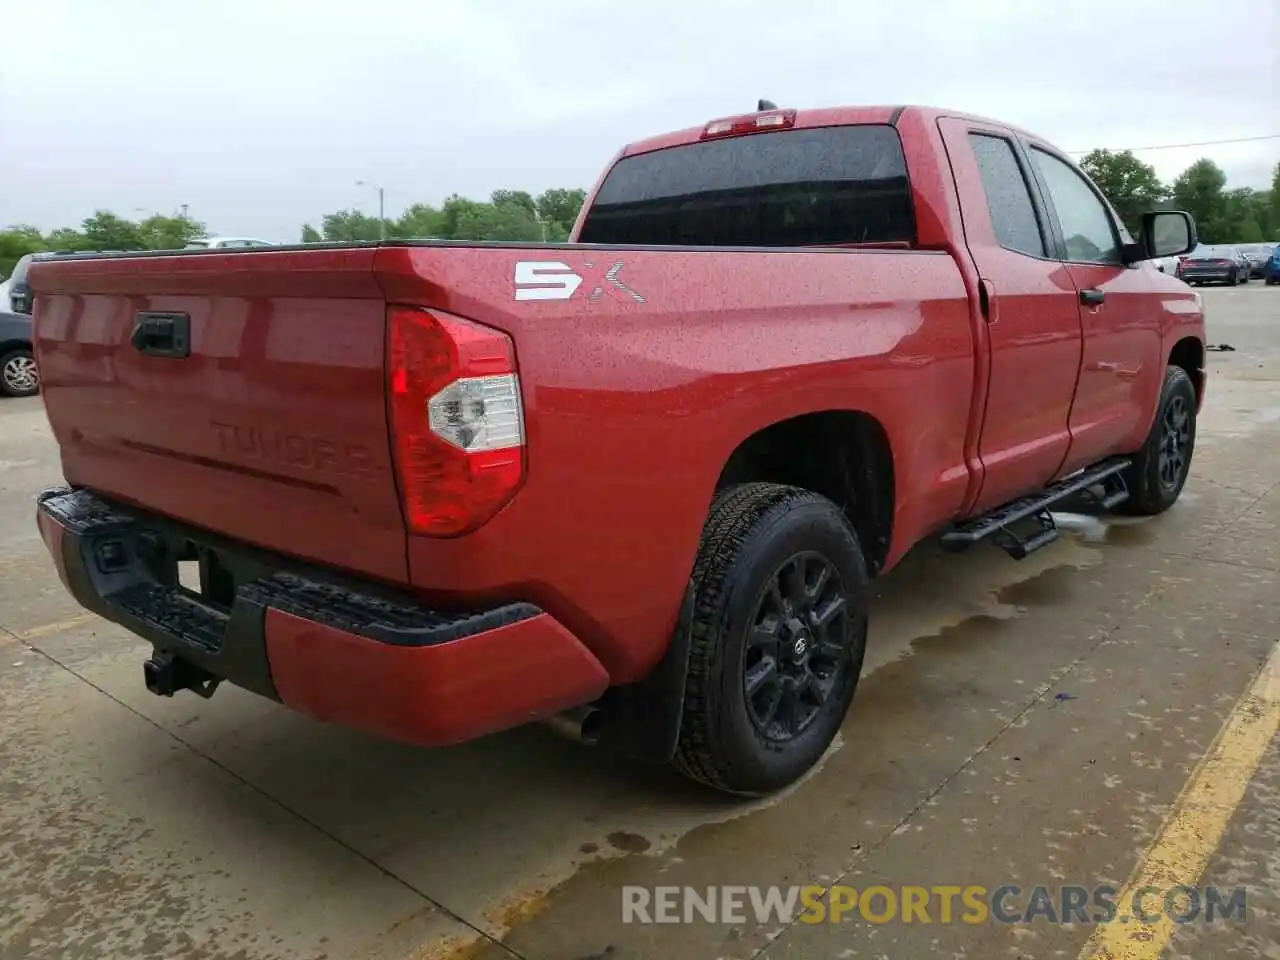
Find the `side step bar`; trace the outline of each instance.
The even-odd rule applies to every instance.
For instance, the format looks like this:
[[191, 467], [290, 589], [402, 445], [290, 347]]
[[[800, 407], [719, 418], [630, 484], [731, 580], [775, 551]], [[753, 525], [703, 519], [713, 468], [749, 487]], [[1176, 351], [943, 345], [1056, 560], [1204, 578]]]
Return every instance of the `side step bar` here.
[[1129, 494], [1121, 474], [1131, 463], [1130, 458], [1116, 457], [1101, 462], [1083, 471], [1058, 481], [1038, 493], [1015, 499], [985, 514], [963, 521], [942, 534], [941, 541], [944, 548], [954, 552], [960, 552], [981, 541], [991, 538], [1010, 556], [1019, 560], [1057, 539], [1060, 533], [1048, 509], [1074, 497], [1097, 509], [1109, 510], [1128, 499]]

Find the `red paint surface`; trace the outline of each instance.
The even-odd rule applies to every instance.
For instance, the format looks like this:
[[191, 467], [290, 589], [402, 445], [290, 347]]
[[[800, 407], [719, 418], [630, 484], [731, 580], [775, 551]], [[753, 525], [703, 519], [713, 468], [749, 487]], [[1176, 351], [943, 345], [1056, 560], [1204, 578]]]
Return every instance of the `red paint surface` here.
[[266, 613], [265, 634], [272, 679], [282, 701], [289, 707], [323, 720], [411, 744], [436, 746], [459, 742], [549, 716], [598, 697], [608, 686], [608, 676], [599, 662], [563, 627], [546, 614], [460, 640], [427, 647], [397, 646], [363, 638], [273, 609]]
[[[974, 163], [944, 135], [940, 118], [1031, 136], [989, 121], [909, 107], [898, 119], [914, 195], [921, 249], [770, 252], [438, 244], [39, 264], [32, 269], [45, 400], [62, 452], [66, 479], [259, 545], [408, 586], [427, 600], [528, 600], [541, 606], [585, 645], [617, 684], [640, 678], [658, 661], [671, 635], [716, 480], [735, 446], [769, 424], [815, 410], [858, 410], [878, 419], [892, 445], [896, 489], [888, 564], [947, 522], [1039, 485], [1088, 459], [1135, 450], [1154, 415], [1153, 378], [1180, 337], [1204, 338], [1203, 318], [1188, 287], [1148, 267], [1074, 268], [1011, 254], [996, 247]], [[512, 502], [476, 532], [450, 540], [406, 536], [391, 472], [382, 367], [387, 302], [428, 306], [492, 326], [513, 336], [524, 398], [528, 444], [526, 481]], [[558, 261], [591, 278], [617, 263], [644, 303], [610, 293], [592, 303], [589, 279], [571, 301], [514, 301], [516, 261]], [[194, 357], [179, 364], [136, 356], [126, 341], [133, 312], [144, 309], [190, 310]], [[298, 462], [220, 443], [209, 422], [222, 418], [252, 432], [276, 429], [313, 442]], [[890, 108], [800, 111], [796, 126], [888, 121]], [[1104, 287], [1109, 301], [1094, 317], [1074, 305], [1080, 284]], [[632, 152], [696, 140], [700, 126], [626, 148]], [[994, 293], [994, 325], [981, 316], [977, 293], [984, 279]], [[361, 447], [358, 470], [332, 452]]]
[[[36, 343], [44, 383], [42, 392], [67, 482], [252, 543], [394, 583], [406, 578], [404, 528], [389, 452], [384, 381], [385, 304], [371, 269], [372, 249], [236, 257], [227, 255], [86, 261], [62, 265], [49, 277], [55, 288], [84, 292], [40, 296]], [[144, 356], [129, 344], [136, 312], [146, 310], [188, 312], [191, 325], [191, 356], [180, 361]]]

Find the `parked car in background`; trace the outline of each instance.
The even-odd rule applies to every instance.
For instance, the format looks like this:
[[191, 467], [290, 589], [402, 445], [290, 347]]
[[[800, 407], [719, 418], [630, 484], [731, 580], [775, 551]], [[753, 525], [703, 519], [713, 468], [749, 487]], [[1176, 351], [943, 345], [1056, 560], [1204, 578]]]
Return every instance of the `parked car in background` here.
[[7, 293], [0, 301], [0, 314], [10, 310], [13, 314], [30, 315], [33, 311], [33, 296], [28, 280], [28, 272], [32, 264], [39, 261], [80, 254], [117, 254], [125, 251], [113, 250], [83, 251], [62, 250], [40, 252], [28, 254], [19, 259], [7, 283]]
[[0, 304], [0, 310], [9, 310], [16, 314], [31, 314], [31, 292], [26, 278], [31, 261], [39, 255], [35, 254], [27, 254], [18, 260], [8, 281], [9, 292], [7, 300]]
[[11, 397], [31, 396], [37, 393], [39, 388], [39, 378], [33, 354], [33, 322], [30, 315], [0, 312], [0, 395]]
[[1161, 272], [1173, 276], [1177, 276], [1180, 265], [1180, 258], [1176, 257], [1165, 257], [1156, 259], [1151, 261], [1154, 266]]
[[1237, 247], [1225, 245], [1203, 245], [1182, 259], [1178, 276], [1189, 284], [1198, 284], [1206, 282], [1221, 282], [1232, 286], [1248, 282], [1251, 269], [1250, 263]]
[[1264, 278], [1267, 285], [1271, 285], [1280, 284], [1280, 245], [1276, 245], [1272, 250], [1269, 258], [1264, 268]]
[[1245, 270], [1242, 282], [1247, 283], [1253, 276], [1254, 267], [1252, 261], [1243, 248], [1237, 247], [1237, 254], [1240, 261]]
[[1272, 255], [1275, 245], [1271, 243], [1254, 243], [1239, 246], [1241, 251], [1250, 263], [1251, 272], [1250, 276], [1254, 278], [1265, 278], [1267, 265]]
[[186, 244], [186, 249], [212, 249], [235, 248], [268, 247], [275, 245], [269, 241], [254, 238], [242, 237], [220, 236], [193, 240]]

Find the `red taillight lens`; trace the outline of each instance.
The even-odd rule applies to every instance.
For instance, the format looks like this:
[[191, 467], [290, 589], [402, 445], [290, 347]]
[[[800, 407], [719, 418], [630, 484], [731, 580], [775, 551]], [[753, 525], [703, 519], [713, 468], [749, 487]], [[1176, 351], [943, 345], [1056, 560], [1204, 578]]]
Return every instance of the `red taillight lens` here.
[[406, 523], [411, 533], [443, 537], [463, 535], [479, 527], [510, 501], [524, 479], [524, 423], [513, 343], [506, 334], [441, 312], [408, 307], [391, 307], [388, 312], [388, 373], [390, 421], [397, 474]]

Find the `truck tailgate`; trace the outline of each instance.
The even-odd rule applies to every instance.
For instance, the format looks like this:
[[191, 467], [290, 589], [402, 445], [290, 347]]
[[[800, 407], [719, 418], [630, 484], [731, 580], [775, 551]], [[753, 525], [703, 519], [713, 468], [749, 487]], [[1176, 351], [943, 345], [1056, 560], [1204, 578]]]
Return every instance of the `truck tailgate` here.
[[46, 410], [59, 444], [66, 481], [251, 544], [398, 583], [406, 582], [405, 533], [391, 460], [385, 398], [385, 299], [372, 271], [372, 247], [67, 260], [35, 266], [31, 278], [37, 297], [35, 340]]

